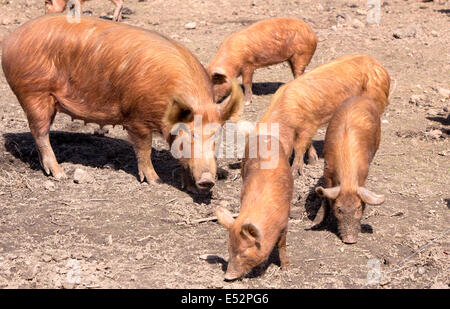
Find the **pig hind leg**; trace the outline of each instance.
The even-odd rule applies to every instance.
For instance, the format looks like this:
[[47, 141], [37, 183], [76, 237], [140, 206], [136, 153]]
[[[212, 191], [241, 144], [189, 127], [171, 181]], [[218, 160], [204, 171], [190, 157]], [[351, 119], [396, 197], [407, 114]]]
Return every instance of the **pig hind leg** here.
[[278, 249], [281, 266], [282, 269], [286, 269], [289, 267], [289, 263], [286, 244], [287, 229], [286, 229], [281, 232], [279, 239], [277, 243], [277, 247]]
[[244, 88], [244, 99], [245, 103], [249, 103], [251, 102], [252, 94], [252, 81], [254, 70], [253, 68], [244, 68], [242, 71], [242, 80]]
[[292, 72], [294, 76], [294, 78], [296, 78], [304, 73], [305, 69], [309, 63], [311, 58], [309, 57], [305, 54], [294, 54], [291, 58], [287, 59], [290, 66]]
[[[294, 148], [295, 154], [293, 163], [291, 167], [291, 171], [294, 177], [301, 174], [303, 166], [303, 158], [305, 153], [307, 149], [312, 147], [311, 142], [312, 138], [314, 135], [315, 130], [304, 130], [299, 132], [298, 132], [294, 142]], [[309, 153], [313, 152], [310, 149]], [[315, 148], [314, 151], [315, 153]]]
[[30, 97], [22, 101], [21, 104], [27, 116], [31, 133], [35, 141], [41, 165], [47, 175], [52, 175], [57, 179], [64, 179], [66, 176], [63, 170], [57, 161], [55, 155], [51, 146], [49, 137], [50, 127], [56, 114], [56, 108], [55, 99], [50, 95], [43, 95], [39, 97]]
[[151, 161], [152, 141], [152, 132], [148, 129], [143, 129], [139, 130], [135, 129], [128, 129], [128, 133], [132, 142], [133, 146], [137, 159], [139, 180], [142, 182], [146, 179], [148, 183], [158, 183], [161, 181], [155, 171]]

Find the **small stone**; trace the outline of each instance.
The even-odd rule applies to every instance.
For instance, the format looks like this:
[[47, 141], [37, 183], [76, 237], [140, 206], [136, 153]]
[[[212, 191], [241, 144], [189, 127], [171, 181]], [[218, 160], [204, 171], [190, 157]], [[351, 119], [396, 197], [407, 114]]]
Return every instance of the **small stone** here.
[[74, 283], [67, 282], [63, 282], [62, 285], [63, 288], [66, 289], [73, 289], [75, 285]]
[[434, 139], [438, 139], [442, 136], [443, 132], [442, 131], [438, 129], [433, 129], [435, 130], [430, 130], [432, 131], [425, 133], [430, 136]]
[[389, 121], [385, 119], [384, 118], [381, 122], [385, 124], [388, 123], [389, 123]]
[[42, 257], [42, 261], [47, 263], [51, 261], [52, 261], [52, 256], [48, 255], [49, 254], [44, 254]]
[[412, 95], [409, 100], [410, 105], [411, 104], [414, 104], [418, 106], [420, 101], [424, 100], [426, 98], [422, 95]]
[[356, 11], [357, 15], [365, 16], [367, 15], [367, 11], [362, 9], [357, 9]]
[[196, 22], [191, 22], [184, 25], [185, 29], [191, 30], [196, 28], [197, 26]]
[[431, 34], [433, 37], [438, 37], [438, 35], [437, 31], [433, 30], [432, 29]]
[[2, 25], [8, 25], [12, 23], [12, 20], [9, 18], [6, 17], [2, 19], [1, 22]]
[[142, 260], [144, 257], [143, 253], [139, 252], [139, 254], [138, 252], [135, 258], [137, 260]]
[[331, 30], [336, 31], [337, 31], [337, 26], [335, 25], [334, 24], [331, 28]]
[[77, 168], [74, 173], [74, 182], [78, 184], [87, 183], [92, 183], [94, 180], [94, 178], [85, 171], [81, 169]]
[[44, 182], [44, 188], [49, 191], [51, 192], [55, 191], [56, 186], [55, 185], [51, 180], [48, 180]]
[[355, 28], [361, 28], [365, 26], [365, 24], [359, 20], [357, 19], [353, 19], [352, 22], [352, 27]]
[[443, 96], [447, 98], [449, 98], [450, 96], [450, 90], [448, 89], [446, 89], [441, 87], [439, 88], [438, 89], [438, 93]]

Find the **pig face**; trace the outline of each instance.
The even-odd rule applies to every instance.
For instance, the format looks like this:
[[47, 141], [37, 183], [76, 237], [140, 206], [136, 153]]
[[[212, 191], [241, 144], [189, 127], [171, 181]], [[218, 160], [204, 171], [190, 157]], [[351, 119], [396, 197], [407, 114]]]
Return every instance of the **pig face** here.
[[64, 0], [45, 0], [45, 13], [59, 13], [64, 11], [66, 5], [66, 1]]
[[228, 247], [229, 257], [227, 271], [225, 275], [225, 280], [235, 280], [245, 275], [254, 267], [259, 265], [265, 261], [266, 257], [261, 248], [262, 235], [260, 229], [254, 224], [247, 220], [243, 222], [239, 220], [234, 220], [231, 213], [227, 210], [219, 206], [216, 211], [219, 222], [228, 229], [229, 233]]
[[357, 242], [357, 238], [360, 231], [361, 219], [366, 204], [379, 205], [384, 202], [384, 195], [378, 195], [370, 191], [363, 187], [358, 187], [356, 192], [342, 192], [339, 186], [337, 187], [329, 188], [325, 189], [321, 187], [316, 188], [316, 192], [322, 197], [328, 198], [332, 212], [337, 220], [338, 230], [342, 241], [347, 244], [353, 244]]
[[[185, 167], [185, 169], [190, 171], [192, 177], [195, 182], [195, 186], [200, 190], [209, 190], [214, 186], [216, 173], [216, 161], [215, 150], [221, 128], [220, 124], [213, 122], [208, 123], [202, 119], [202, 115], [194, 115], [194, 121], [185, 124], [183, 129], [176, 133], [175, 139], [172, 145], [172, 154], [179, 159], [181, 164]], [[189, 186], [188, 190], [193, 190]]]
[[[242, 111], [243, 107], [243, 92], [235, 79], [232, 83], [232, 88], [231, 95], [220, 104], [205, 104], [201, 109], [194, 111], [191, 106], [177, 102], [175, 102], [168, 108], [165, 120], [169, 128], [171, 128], [171, 137], [168, 139], [171, 146], [171, 152], [190, 173], [195, 183], [196, 188], [202, 190], [209, 190], [214, 186], [216, 173], [216, 146], [220, 136], [221, 128], [225, 121], [237, 119]], [[188, 186], [188, 190], [192, 189]]]
[[232, 88], [231, 82], [224, 70], [220, 68], [217, 68], [211, 71], [211, 69], [209, 73], [213, 86], [214, 98], [214, 102], [218, 102], [225, 97], [229, 95]]

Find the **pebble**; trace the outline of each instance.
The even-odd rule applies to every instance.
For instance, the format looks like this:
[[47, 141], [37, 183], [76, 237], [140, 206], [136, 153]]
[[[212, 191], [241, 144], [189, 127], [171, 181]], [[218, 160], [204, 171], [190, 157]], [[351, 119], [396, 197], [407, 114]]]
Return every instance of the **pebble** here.
[[78, 184], [87, 183], [92, 183], [94, 180], [94, 178], [85, 171], [79, 168], [77, 168], [74, 173], [74, 182]]
[[196, 29], [197, 25], [196, 22], [191, 22], [184, 25], [185, 29], [192, 30], [192, 29]]
[[44, 182], [44, 188], [49, 191], [51, 192], [55, 191], [56, 186], [55, 185], [51, 180], [48, 180]]
[[450, 90], [448, 89], [446, 89], [441, 87], [439, 88], [438, 89], [438, 93], [443, 96], [447, 98], [450, 98]]
[[353, 19], [352, 22], [352, 27], [355, 28], [361, 28], [365, 26], [365, 24], [358, 19]]
[[409, 100], [409, 103], [419, 105], [419, 102], [425, 99], [426, 98], [422, 95], [412, 95]]

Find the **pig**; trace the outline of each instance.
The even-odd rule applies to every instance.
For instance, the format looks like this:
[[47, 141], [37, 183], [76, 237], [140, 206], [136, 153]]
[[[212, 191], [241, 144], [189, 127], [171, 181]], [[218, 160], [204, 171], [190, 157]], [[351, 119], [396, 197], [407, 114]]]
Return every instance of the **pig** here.
[[[325, 188], [319, 186], [315, 190], [320, 197], [327, 198], [333, 215], [337, 218], [338, 230], [343, 242], [347, 244], [357, 243], [357, 237], [360, 230], [360, 222], [366, 204], [379, 205], [383, 203], [385, 199], [384, 195], [379, 195], [372, 192], [365, 187], [365, 182], [369, 172], [369, 166], [379, 146], [381, 133], [380, 124], [380, 113], [379, 104], [374, 100], [364, 97], [353, 97], [344, 101], [337, 109], [331, 120], [327, 129], [324, 148], [325, 164], [324, 172]], [[328, 210], [321, 208], [318, 214], [321, 221]], [[322, 207], [326, 207], [324, 202]]]
[[[155, 32], [127, 25], [95, 18], [83, 17], [79, 23], [69, 23], [64, 15], [45, 15], [20, 26], [3, 41], [2, 66], [6, 79], [26, 114], [31, 132], [36, 145], [43, 170], [57, 179], [67, 178], [56, 159], [49, 138], [50, 127], [58, 111], [82, 120], [101, 125], [122, 125], [128, 133], [137, 157], [139, 180], [157, 184], [160, 180], [154, 169], [150, 158], [153, 133], [160, 133], [171, 146], [180, 139], [187, 142], [179, 144], [186, 149], [193, 149], [195, 145], [203, 146], [197, 155], [180, 155], [179, 159], [192, 181], [189, 185], [200, 190], [211, 188], [215, 184], [216, 169], [215, 144], [210, 140], [225, 121], [236, 119], [242, 111], [243, 93], [238, 83], [234, 80], [232, 94], [221, 104], [214, 103], [212, 85], [205, 69], [192, 53], [178, 43]], [[174, 136], [172, 129], [182, 123], [187, 130], [179, 130]], [[206, 124], [217, 124], [213, 129]]]
[[[48, 13], [60, 13], [64, 11], [67, 5], [76, 5], [76, 2], [78, 1], [80, 8], [83, 3], [84, 2], [89, 0], [86, 0], [45, 0], [45, 12]], [[113, 15], [113, 20], [116, 21], [121, 21], [122, 18], [123, 0], [109, 0], [115, 4], [115, 9]]]
[[[249, 156], [249, 148], [247, 143], [245, 157], [242, 162], [241, 173], [243, 181], [241, 192], [241, 211], [235, 220], [231, 213], [220, 205], [216, 211], [219, 222], [229, 231], [228, 246], [229, 258], [227, 270], [225, 276], [225, 280], [235, 280], [247, 274], [251, 269], [267, 260], [275, 245], [277, 246], [282, 268], [287, 268], [288, 262], [286, 243], [286, 238], [288, 226], [288, 218], [293, 189], [293, 181], [288, 160], [276, 137], [268, 135], [253, 135], [249, 139], [255, 139], [258, 146], [257, 155], [253, 157]], [[270, 149], [269, 155], [262, 155], [260, 149]], [[264, 167], [264, 163], [270, 163], [271, 166]]]
[[274, 95], [268, 108], [260, 122], [279, 123], [280, 137], [280, 142], [283, 146], [286, 153], [290, 156], [294, 149], [295, 155], [291, 168], [294, 177], [302, 173], [303, 159], [306, 149], [311, 145], [312, 139], [319, 127], [325, 125], [329, 122], [337, 107], [347, 98], [361, 95], [375, 100], [381, 113], [388, 104], [388, 99], [390, 84], [390, 78], [385, 68], [376, 60], [369, 56], [361, 54], [353, 54], [338, 58], [325, 64], [319, 66], [280, 87]]
[[252, 92], [252, 80], [253, 74], [256, 69], [288, 61], [295, 78], [301, 75], [310, 61], [315, 51], [317, 44], [316, 36], [310, 27], [304, 22], [295, 18], [270, 18], [255, 23], [244, 29], [231, 34], [223, 42], [220, 46], [218, 52], [209, 64], [207, 69], [214, 86], [215, 101], [219, 101], [229, 93], [231, 88], [231, 81], [241, 75], [245, 94], [244, 99], [246, 103], [251, 102]]

